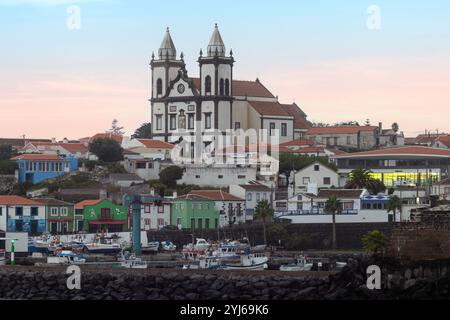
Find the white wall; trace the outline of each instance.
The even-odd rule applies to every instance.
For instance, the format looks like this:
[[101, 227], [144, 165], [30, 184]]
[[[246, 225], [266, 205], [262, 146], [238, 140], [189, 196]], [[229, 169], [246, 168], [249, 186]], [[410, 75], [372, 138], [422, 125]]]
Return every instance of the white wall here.
[[[227, 187], [231, 185], [244, 184], [252, 180], [256, 180], [256, 167], [246, 167], [242, 168], [221, 166], [221, 167], [213, 166], [215, 167], [195, 166], [187, 166], [182, 179], [178, 180], [179, 184], [185, 183], [198, 185], [201, 187]], [[239, 178], [239, 176], [246, 176], [243, 178]], [[218, 178], [220, 174], [223, 178]]]
[[[380, 223], [389, 221], [388, 213], [386, 211], [378, 210], [360, 210], [357, 215], [336, 215], [336, 223]], [[280, 218], [291, 220], [292, 223], [297, 224], [327, 223], [332, 223], [332, 215], [299, 215], [297, 216], [285, 216]], [[400, 215], [398, 212], [396, 216], [396, 221], [400, 221]]]
[[[311, 183], [317, 184], [318, 188], [329, 188], [333, 186], [335, 187], [339, 187], [339, 177], [337, 173], [329, 168], [319, 163], [315, 163], [303, 169], [296, 172], [295, 175], [295, 180], [296, 192], [300, 189], [306, 189], [308, 183], [303, 183], [304, 178], [309, 178]], [[330, 178], [330, 184], [326, 185], [324, 183], [324, 178]], [[314, 171], [315, 165], [319, 165], [319, 171]]]
[[[163, 226], [170, 225], [171, 221], [171, 205], [167, 203], [162, 204], [163, 213], [158, 213], [158, 206], [150, 204], [143, 204], [141, 207], [141, 230], [158, 230], [161, 228], [158, 224], [158, 219], [163, 219], [164, 222]], [[150, 225], [146, 225], [146, 219], [150, 219]]]

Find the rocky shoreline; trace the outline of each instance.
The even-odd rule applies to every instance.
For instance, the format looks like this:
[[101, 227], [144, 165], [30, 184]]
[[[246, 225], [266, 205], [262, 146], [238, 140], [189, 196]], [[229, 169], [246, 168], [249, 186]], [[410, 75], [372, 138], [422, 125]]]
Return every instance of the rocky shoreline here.
[[[449, 273], [450, 269], [450, 261], [438, 261], [407, 263], [389, 259], [364, 258], [360, 260], [350, 259], [348, 265], [338, 274], [309, 274], [273, 272], [269, 271], [259, 272], [188, 272], [181, 270], [154, 270], [146, 272], [107, 272], [99, 270], [82, 271], [81, 290], [68, 290], [66, 284], [68, 276], [63, 270], [35, 270], [31, 267], [23, 269], [4, 268], [0, 269], [0, 299], [77, 300], [230, 300], [352, 300], [419, 299], [448, 299], [450, 287]], [[366, 270], [369, 265], [379, 265], [382, 272], [382, 290], [368, 290], [366, 283], [367, 279]]]

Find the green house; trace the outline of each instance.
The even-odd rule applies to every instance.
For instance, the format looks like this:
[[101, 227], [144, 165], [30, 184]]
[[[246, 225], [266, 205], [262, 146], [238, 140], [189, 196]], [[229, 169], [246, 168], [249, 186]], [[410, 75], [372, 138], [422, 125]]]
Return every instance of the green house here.
[[117, 205], [108, 200], [86, 200], [75, 204], [76, 216], [83, 216], [83, 231], [91, 233], [97, 233], [102, 231], [109, 232], [124, 232], [129, 231], [129, 221], [126, 207], [119, 205]]
[[46, 225], [46, 231], [52, 234], [65, 234], [72, 233], [76, 231], [76, 227], [74, 223], [74, 204], [52, 198], [41, 198], [36, 200], [45, 205], [45, 214], [47, 222]]
[[216, 210], [214, 201], [208, 199], [200, 196], [187, 194], [174, 200], [172, 207], [171, 224], [177, 226], [181, 227], [181, 229], [217, 229], [219, 224], [219, 212]]

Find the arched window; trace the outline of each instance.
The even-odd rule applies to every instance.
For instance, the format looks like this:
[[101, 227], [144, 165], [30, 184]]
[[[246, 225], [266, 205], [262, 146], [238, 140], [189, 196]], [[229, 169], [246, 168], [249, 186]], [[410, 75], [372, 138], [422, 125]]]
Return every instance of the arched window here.
[[225, 82], [225, 95], [228, 96], [230, 95], [230, 83], [229, 79], [226, 79]]
[[223, 96], [224, 94], [224, 79], [220, 79], [220, 95]]
[[162, 79], [160, 78], [158, 79], [157, 80], [157, 95], [162, 95]]
[[211, 94], [211, 78], [210, 76], [206, 76], [205, 81], [205, 93], [208, 94], [206, 95]]

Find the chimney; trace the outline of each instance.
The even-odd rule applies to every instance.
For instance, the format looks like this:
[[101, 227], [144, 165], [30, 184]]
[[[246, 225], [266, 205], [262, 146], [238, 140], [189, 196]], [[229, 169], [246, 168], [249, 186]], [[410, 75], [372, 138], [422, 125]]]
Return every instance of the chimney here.
[[56, 138], [53, 137], [52, 139], [52, 143], [55, 144], [56, 142]]
[[67, 144], [68, 142], [69, 144], [69, 141], [67, 137], [66, 136], [63, 140], [63, 143]]

